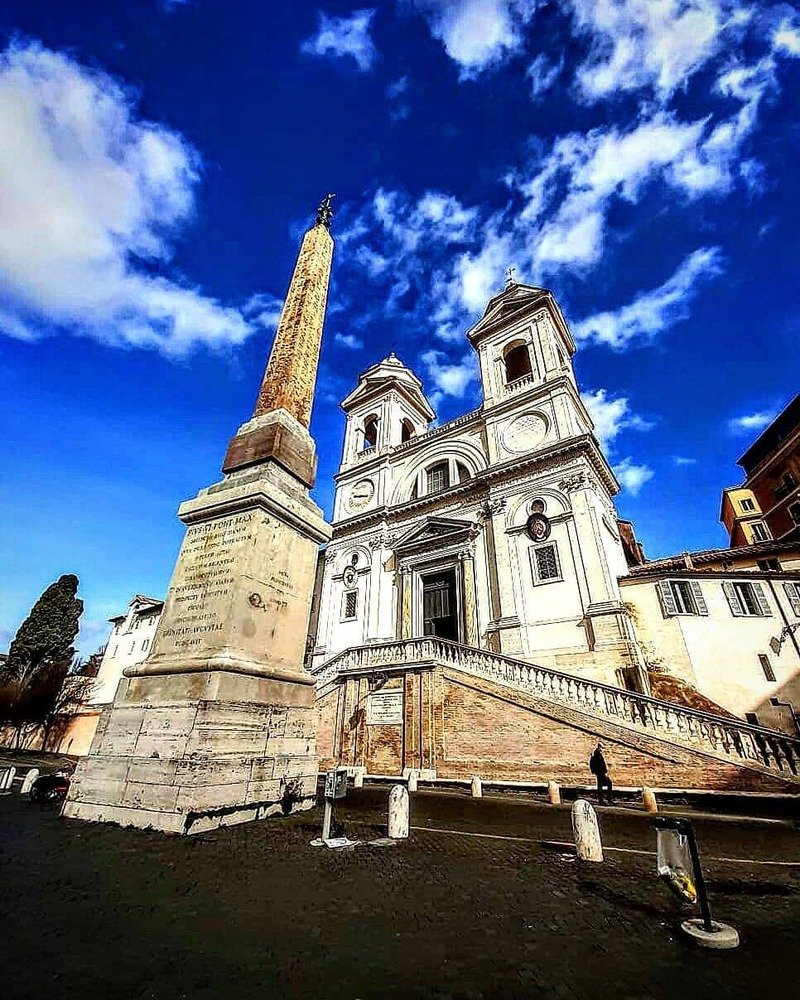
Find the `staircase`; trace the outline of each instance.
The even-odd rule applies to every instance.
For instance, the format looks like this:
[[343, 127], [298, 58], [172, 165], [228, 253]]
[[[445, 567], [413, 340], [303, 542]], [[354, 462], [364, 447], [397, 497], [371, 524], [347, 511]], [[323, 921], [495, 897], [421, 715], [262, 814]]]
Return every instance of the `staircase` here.
[[450, 668], [611, 721], [625, 728], [657, 737], [741, 766], [754, 767], [800, 785], [800, 739], [772, 730], [693, 709], [484, 650], [435, 637], [405, 639], [349, 648], [331, 659], [314, 672], [318, 691], [342, 677], [416, 666]]

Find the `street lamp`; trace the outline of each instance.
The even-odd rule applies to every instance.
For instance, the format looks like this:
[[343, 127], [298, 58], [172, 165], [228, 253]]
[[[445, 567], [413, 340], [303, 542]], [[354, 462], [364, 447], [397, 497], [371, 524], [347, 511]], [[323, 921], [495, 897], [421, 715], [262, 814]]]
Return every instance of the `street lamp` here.
[[781, 648], [783, 643], [786, 638], [800, 628], [800, 622], [798, 622], [793, 624], [784, 626], [779, 636], [770, 638], [770, 648], [776, 656], [780, 655]]

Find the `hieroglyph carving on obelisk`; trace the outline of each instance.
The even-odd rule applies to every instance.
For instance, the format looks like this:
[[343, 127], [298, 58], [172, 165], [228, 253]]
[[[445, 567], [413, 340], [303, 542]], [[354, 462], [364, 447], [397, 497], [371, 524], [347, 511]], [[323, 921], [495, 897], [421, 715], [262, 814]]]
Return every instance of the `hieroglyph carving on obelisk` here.
[[305, 427], [309, 427], [321, 343], [334, 243], [328, 228], [330, 194], [318, 210], [316, 224], [304, 235], [289, 290], [280, 317], [273, 346], [253, 415], [258, 416], [283, 408]]

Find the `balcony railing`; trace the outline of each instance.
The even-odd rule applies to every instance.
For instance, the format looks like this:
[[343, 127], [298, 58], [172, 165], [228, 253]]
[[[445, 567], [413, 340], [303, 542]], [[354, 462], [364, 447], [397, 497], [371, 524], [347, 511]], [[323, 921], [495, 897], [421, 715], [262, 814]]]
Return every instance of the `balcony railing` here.
[[323, 665], [315, 674], [318, 688], [344, 675], [408, 666], [423, 663], [446, 666], [604, 717], [613, 721], [738, 763], [759, 765], [789, 780], [800, 779], [800, 740], [776, 731], [725, 718], [555, 670], [435, 637], [424, 637], [406, 640], [394, 640], [345, 650]]
[[523, 376], [505, 384], [505, 392], [508, 394], [512, 393], [534, 382], [534, 377], [533, 373], [528, 373]]

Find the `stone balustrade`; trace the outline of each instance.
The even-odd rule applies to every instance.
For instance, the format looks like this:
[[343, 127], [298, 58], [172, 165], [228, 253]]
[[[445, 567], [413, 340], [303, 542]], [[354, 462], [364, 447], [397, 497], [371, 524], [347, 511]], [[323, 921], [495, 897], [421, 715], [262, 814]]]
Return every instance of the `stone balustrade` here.
[[534, 384], [534, 377], [533, 373], [529, 373], [511, 382], [505, 384], [504, 388], [505, 394], [511, 394], [528, 385]]
[[342, 675], [407, 666], [419, 663], [436, 663], [541, 696], [703, 750], [710, 750], [736, 761], [757, 763], [785, 776], [797, 776], [800, 771], [800, 739], [771, 730], [693, 709], [502, 655], [434, 637], [422, 637], [349, 648], [326, 663], [315, 673], [318, 689]]

